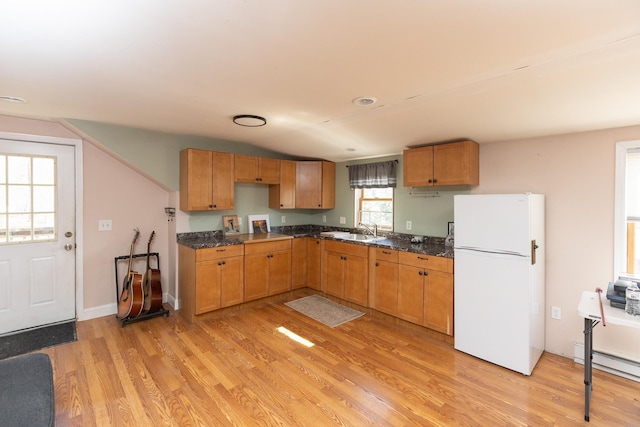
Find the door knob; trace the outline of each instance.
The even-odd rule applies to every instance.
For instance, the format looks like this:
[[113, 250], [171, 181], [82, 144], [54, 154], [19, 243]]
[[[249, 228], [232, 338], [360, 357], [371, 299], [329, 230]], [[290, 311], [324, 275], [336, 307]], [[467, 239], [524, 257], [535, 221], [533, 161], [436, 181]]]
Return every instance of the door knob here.
[[71, 244], [66, 244], [65, 243], [64, 248], [67, 251], [71, 251], [73, 249], [73, 245]]

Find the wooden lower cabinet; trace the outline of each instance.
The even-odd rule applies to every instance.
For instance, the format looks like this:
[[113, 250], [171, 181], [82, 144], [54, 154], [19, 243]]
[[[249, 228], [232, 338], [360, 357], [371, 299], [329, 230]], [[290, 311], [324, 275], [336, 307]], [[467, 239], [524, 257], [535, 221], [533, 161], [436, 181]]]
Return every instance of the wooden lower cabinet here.
[[428, 284], [425, 289], [424, 298], [424, 310], [423, 325], [429, 328], [448, 335], [453, 335], [453, 295], [454, 291], [453, 282], [453, 274], [429, 269]]
[[426, 272], [423, 268], [405, 265], [399, 265], [399, 272], [398, 295], [398, 317], [410, 322], [422, 325], [424, 313], [424, 295]]
[[199, 315], [222, 308], [242, 303], [244, 291], [244, 245], [237, 245], [213, 248], [193, 249], [179, 244], [179, 280], [181, 296], [181, 311], [188, 320], [193, 321]]
[[291, 240], [280, 240], [282, 241], [265, 242], [245, 244], [245, 278], [244, 301], [249, 301], [280, 293], [285, 292], [291, 289]]
[[322, 274], [323, 289], [329, 294], [337, 297], [363, 306], [368, 307], [368, 248], [365, 246], [333, 241], [325, 241], [322, 262], [323, 276]]
[[308, 268], [308, 238], [299, 238], [293, 239], [291, 243], [292, 249], [291, 283], [291, 289], [298, 289], [307, 286]]
[[375, 248], [370, 248], [369, 257], [370, 273], [370, 301], [373, 308], [381, 312], [397, 317], [398, 315], [398, 276], [399, 272], [398, 257], [398, 251], [389, 249]]
[[321, 262], [323, 247], [323, 240], [316, 238], [306, 238], [308, 244], [307, 249], [308, 260], [307, 265], [307, 286], [317, 290], [322, 290], [322, 281], [321, 279], [322, 275]]
[[398, 317], [411, 322], [419, 324], [448, 335], [453, 336], [453, 259], [405, 252], [399, 252], [398, 310]]

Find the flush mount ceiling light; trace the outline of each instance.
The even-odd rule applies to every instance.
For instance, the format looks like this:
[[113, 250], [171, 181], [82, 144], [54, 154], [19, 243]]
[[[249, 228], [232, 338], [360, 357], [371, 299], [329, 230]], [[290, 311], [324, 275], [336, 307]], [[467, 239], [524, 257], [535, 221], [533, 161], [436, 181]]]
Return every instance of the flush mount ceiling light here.
[[353, 103], [358, 106], [368, 106], [374, 104], [378, 100], [374, 97], [358, 97], [352, 100]]
[[249, 115], [244, 114], [240, 115], [233, 116], [233, 122], [238, 125], [246, 127], [258, 127], [266, 125], [266, 119], [260, 116], [254, 115]]
[[0, 96], [0, 100], [8, 102], [19, 103], [26, 103], [26, 100], [22, 98], [10, 96]]

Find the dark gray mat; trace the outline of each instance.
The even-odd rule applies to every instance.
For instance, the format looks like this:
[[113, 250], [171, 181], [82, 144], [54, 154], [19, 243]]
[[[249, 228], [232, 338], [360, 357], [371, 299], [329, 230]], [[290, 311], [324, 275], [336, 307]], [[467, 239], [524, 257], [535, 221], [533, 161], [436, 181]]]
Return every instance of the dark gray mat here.
[[0, 425], [7, 426], [26, 426], [30, 427], [51, 426], [55, 425], [55, 405], [52, 368], [49, 356], [41, 353], [36, 353], [0, 361]]
[[75, 320], [70, 322], [59, 323], [22, 331], [8, 335], [0, 336], [0, 360], [65, 343], [77, 341]]

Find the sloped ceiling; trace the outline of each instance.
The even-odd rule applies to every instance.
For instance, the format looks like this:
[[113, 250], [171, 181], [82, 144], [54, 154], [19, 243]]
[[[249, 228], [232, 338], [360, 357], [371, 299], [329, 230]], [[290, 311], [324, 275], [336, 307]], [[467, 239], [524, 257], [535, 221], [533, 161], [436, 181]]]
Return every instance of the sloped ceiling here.
[[[0, 2], [0, 95], [26, 99], [27, 103], [0, 102], [0, 114], [57, 119], [72, 118], [243, 142], [295, 156], [340, 161], [398, 153], [410, 146], [465, 137], [486, 142], [640, 124], [640, 2], [636, 0], [394, 0], [185, 0], [89, 1], [76, 0], [25, 0]], [[256, 128], [239, 127], [230, 120], [235, 114], [255, 114], [265, 117], [268, 125]], [[352, 99], [364, 96], [378, 99], [370, 106], [354, 106]]]

